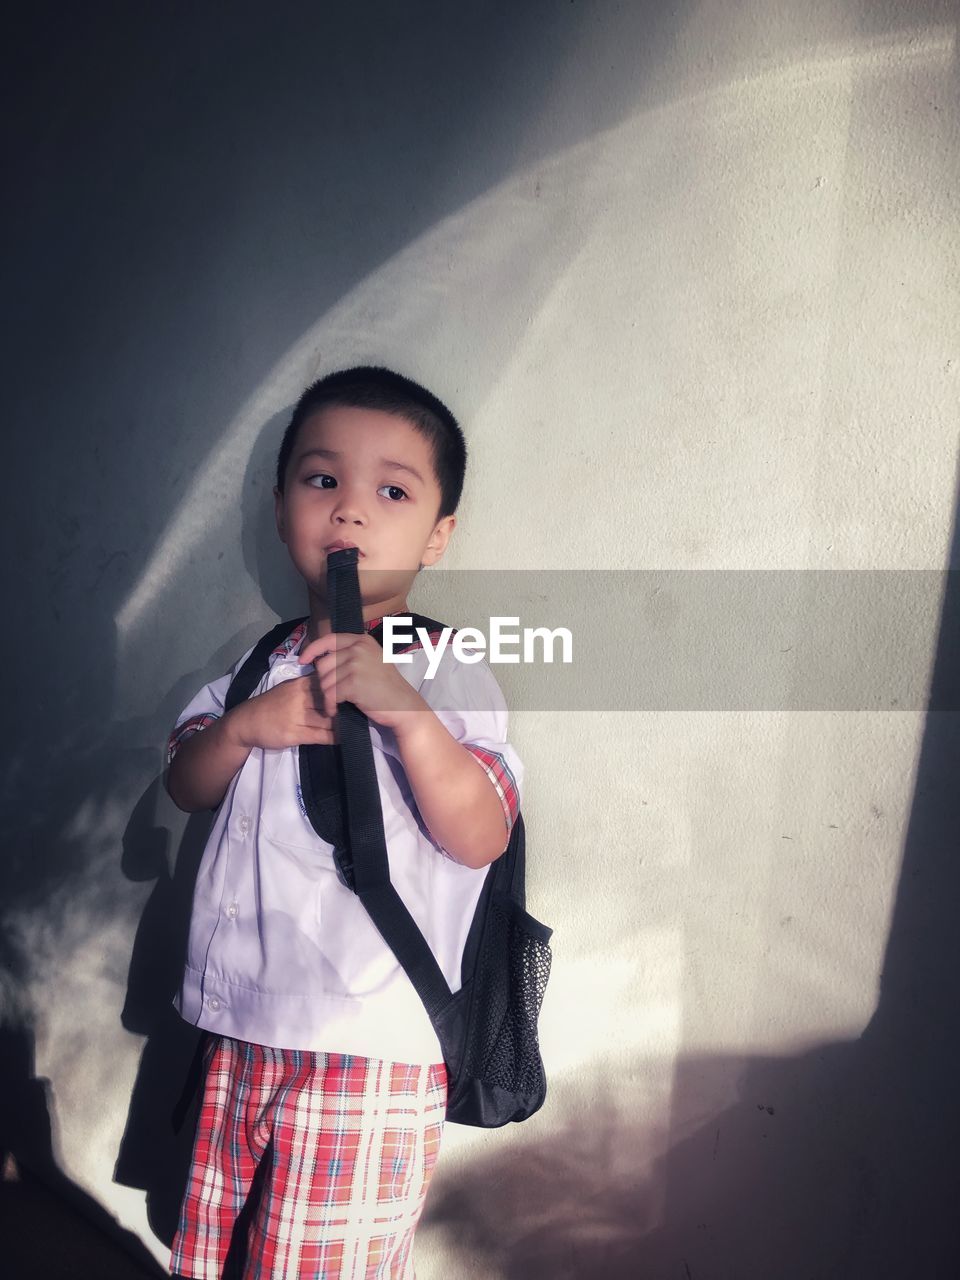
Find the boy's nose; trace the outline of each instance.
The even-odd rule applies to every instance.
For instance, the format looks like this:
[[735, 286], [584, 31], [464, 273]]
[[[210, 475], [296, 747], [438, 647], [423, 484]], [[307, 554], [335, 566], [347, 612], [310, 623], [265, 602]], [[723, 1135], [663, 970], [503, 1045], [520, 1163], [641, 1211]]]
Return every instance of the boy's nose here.
[[336, 524], [350, 524], [363, 525], [366, 521], [366, 513], [360, 501], [348, 492], [344, 492], [334, 508], [333, 519]]

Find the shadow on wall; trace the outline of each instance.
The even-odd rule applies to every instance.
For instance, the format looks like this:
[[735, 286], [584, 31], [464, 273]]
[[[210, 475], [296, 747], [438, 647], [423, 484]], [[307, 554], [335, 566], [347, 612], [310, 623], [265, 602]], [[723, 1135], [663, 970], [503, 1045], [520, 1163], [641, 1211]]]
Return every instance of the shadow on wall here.
[[[146, 1190], [149, 1222], [156, 1235], [167, 1244], [173, 1237], [194, 1133], [191, 1115], [177, 1132], [170, 1121], [194, 1056], [200, 1033], [180, 1019], [170, 1003], [180, 977], [194, 880], [210, 816], [198, 815], [187, 824], [172, 876], [166, 859], [170, 833], [154, 823], [160, 780], [156, 778], [137, 803], [123, 838], [122, 870], [129, 881], [156, 880], [135, 937], [121, 1021], [126, 1030], [146, 1037], [114, 1177], [119, 1184]], [[54, 1147], [54, 1097], [48, 1081], [34, 1077], [34, 1033], [27, 1023], [11, 1021], [0, 1029], [0, 1149], [3, 1172], [0, 1207], [4, 1253], [3, 1274], [13, 1280], [97, 1277], [105, 1280], [166, 1275], [141, 1242], [59, 1169]], [[22, 969], [23, 957], [12, 954], [6, 963], [13, 974]]]
[[[79, 734], [59, 748], [58, 758], [70, 762], [72, 773], [58, 777], [56, 796], [66, 812], [88, 812], [93, 828], [102, 825], [107, 834], [87, 867], [86, 894], [77, 896], [69, 868], [85, 865], [82, 832], [63, 830], [53, 839], [46, 823], [33, 822], [17, 870], [29, 868], [31, 858], [39, 869], [31, 891], [19, 897], [25, 913], [0, 939], [0, 1145], [3, 1173], [0, 1201], [3, 1248], [2, 1274], [12, 1280], [53, 1280], [92, 1276], [122, 1278], [166, 1275], [139, 1239], [61, 1170], [57, 1140], [57, 1100], [49, 1080], [35, 1077], [35, 1047], [41, 1028], [27, 1011], [31, 971], [45, 982], [54, 980], [51, 938], [63, 937], [68, 952], [80, 929], [89, 930], [128, 918], [131, 897], [117, 872], [109, 835], [112, 793], [142, 774], [145, 754], [155, 764], [156, 752], [132, 750], [125, 743], [140, 736], [138, 724], [111, 725], [104, 739], [91, 746]], [[157, 938], [170, 942], [170, 922], [158, 923], [151, 959], [139, 948], [131, 970], [131, 1002], [137, 1018], [146, 1019], [150, 1001], [165, 984], [169, 967]], [[86, 1025], [81, 1008], [73, 1025], [73, 1040], [67, 1051], [82, 1055], [85, 1071], [100, 1082], [97, 1103], [107, 1110], [116, 1101], [109, 1049], [97, 1039], [95, 1019]], [[135, 863], [126, 847], [123, 858], [132, 879], [140, 879], [164, 866], [169, 833], [146, 825], [148, 799], [144, 797], [129, 827], [143, 836]], [[75, 994], [113, 962], [112, 938], [106, 930], [94, 964], [68, 976], [65, 988]], [[29, 916], [46, 899], [51, 917], [45, 931]], [[147, 1166], [157, 1154], [142, 1152]], [[187, 874], [189, 853], [182, 863]]]
[[472, 1164], [457, 1180], [439, 1185], [426, 1206], [421, 1232], [441, 1231], [451, 1256], [461, 1256], [465, 1273], [516, 1280], [749, 1280], [905, 1280], [913, 1275], [948, 1276], [960, 1246], [952, 1200], [956, 1184], [954, 1068], [949, 1061], [915, 1062], [908, 1072], [909, 1044], [896, 1060], [889, 1042], [826, 1045], [794, 1059], [683, 1059], [676, 1068], [675, 1101], [678, 1108], [738, 1075], [740, 1101], [700, 1124], [658, 1160], [649, 1161], [649, 1137], [638, 1125], [629, 1084], [610, 1074], [594, 1079], [595, 1096], [609, 1102], [570, 1112], [562, 1124], [563, 1092], [556, 1088], [550, 1101], [549, 1136], [503, 1156]]
[[54, 1117], [49, 1082], [34, 1076], [34, 1035], [28, 1027], [0, 1028], [0, 1235], [3, 1242], [3, 1274], [11, 1280], [73, 1280], [87, 1276], [105, 1280], [139, 1280], [164, 1274], [136, 1236], [122, 1228], [98, 1203], [63, 1174], [57, 1166], [53, 1148]]
[[135, 936], [122, 1021], [125, 1030], [146, 1037], [114, 1173], [117, 1183], [146, 1191], [147, 1218], [156, 1236], [168, 1246], [172, 1241], [186, 1182], [196, 1118], [196, 1107], [192, 1105], [178, 1129], [173, 1123], [174, 1114], [191, 1074], [202, 1033], [179, 1017], [171, 1002], [179, 986], [185, 955], [193, 888], [210, 823], [210, 814], [193, 815], [187, 824], [172, 875], [165, 856], [166, 833], [154, 826], [158, 792], [163, 784], [159, 777], [140, 798], [125, 832], [122, 863], [124, 874], [132, 880], [156, 880]]
[[[201, 1033], [180, 1018], [171, 1004], [182, 974], [194, 882], [212, 815], [196, 814], [187, 821], [175, 859], [169, 859], [171, 832], [156, 820], [164, 782], [156, 775], [141, 793], [123, 833], [117, 877], [117, 848], [106, 842], [99, 861], [89, 859], [80, 839], [62, 830], [50, 835], [56, 816], [32, 824], [31, 841], [15, 872], [13, 898], [29, 911], [46, 895], [51, 920], [61, 924], [65, 903], [71, 902], [71, 869], [86, 864], [84, 896], [96, 905], [91, 929], [101, 921], [130, 917], [129, 885], [154, 883], [136, 929], [120, 1021], [127, 1032], [145, 1038], [114, 1173], [117, 1184], [145, 1191], [150, 1228], [165, 1245], [172, 1241], [186, 1180], [196, 1117], [195, 1106], [176, 1130], [171, 1119], [193, 1066]], [[13, 1279], [95, 1276], [165, 1275], [138, 1239], [59, 1169], [51, 1139], [52, 1091], [49, 1081], [33, 1079], [35, 1032], [20, 1012], [35, 956], [30, 932], [15, 931], [0, 941], [0, 1047], [0, 1141], [4, 1155], [10, 1154], [0, 1209], [5, 1226], [3, 1275]], [[111, 799], [156, 770], [157, 751], [130, 749], [128, 743], [156, 737], [153, 726], [158, 720], [164, 734], [208, 675], [196, 672], [183, 677], [159, 702], [154, 718], [110, 725], [106, 736], [90, 744], [79, 733], [59, 746], [58, 757], [71, 762], [72, 774], [57, 781], [57, 797], [63, 813], [76, 813], [86, 804], [93, 815], [108, 815]], [[253, 449], [243, 484], [242, 542], [246, 567], [263, 583], [266, 605], [282, 610], [291, 600], [292, 571], [274, 527], [271, 498], [258, 487], [277, 448], [290, 409], [265, 423]], [[203, 669], [220, 675], [262, 629], [255, 621], [225, 641]], [[33, 867], [30, 889], [15, 879], [19, 870], [24, 881]], [[37, 1232], [49, 1252], [37, 1251]]]

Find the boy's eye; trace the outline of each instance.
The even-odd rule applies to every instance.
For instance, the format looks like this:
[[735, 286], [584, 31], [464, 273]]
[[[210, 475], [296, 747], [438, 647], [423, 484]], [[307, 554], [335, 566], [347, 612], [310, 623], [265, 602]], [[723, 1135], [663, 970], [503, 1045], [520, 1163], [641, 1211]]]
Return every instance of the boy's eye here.
[[387, 484], [378, 489], [378, 494], [384, 490], [388, 491], [386, 496], [389, 496], [392, 501], [399, 501], [405, 499], [407, 496], [404, 490], [397, 485]]
[[[306, 482], [313, 487], [325, 488], [336, 487], [336, 482], [335, 478], [327, 473], [317, 473], [306, 477]], [[331, 482], [329, 484], [323, 483], [327, 481]]]

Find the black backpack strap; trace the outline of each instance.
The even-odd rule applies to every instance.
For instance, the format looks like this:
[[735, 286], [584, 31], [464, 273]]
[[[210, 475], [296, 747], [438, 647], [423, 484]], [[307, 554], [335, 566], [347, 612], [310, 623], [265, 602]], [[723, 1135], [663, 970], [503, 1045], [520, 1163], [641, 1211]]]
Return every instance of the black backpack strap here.
[[260, 639], [231, 682], [224, 699], [224, 710], [228, 711], [241, 702], [247, 699], [259, 683], [269, 664], [269, 657], [281, 642], [288, 637], [295, 627], [308, 619], [300, 618], [279, 623]]
[[[354, 889], [377, 928], [405, 970], [433, 1020], [451, 999], [451, 990], [423, 934], [390, 880], [380, 797], [367, 717], [351, 703], [345, 702], [338, 705], [338, 723]], [[361, 633], [364, 629], [356, 564], [357, 552], [352, 547], [328, 556], [328, 595], [334, 632]]]
[[[354, 889], [353, 865], [347, 834], [344, 807], [345, 789], [341, 748], [339, 744], [329, 745], [303, 744], [298, 751], [302, 802], [311, 825], [318, 836], [333, 847], [333, 857], [338, 876], [346, 887]], [[414, 612], [411, 616], [411, 634], [415, 636], [417, 627], [435, 633], [443, 629], [444, 624]], [[377, 643], [383, 644], [382, 621], [368, 632]], [[379, 810], [379, 790], [375, 795], [366, 797], [368, 805], [376, 804]], [[333, 630], [347, 630], [338, 620]]]

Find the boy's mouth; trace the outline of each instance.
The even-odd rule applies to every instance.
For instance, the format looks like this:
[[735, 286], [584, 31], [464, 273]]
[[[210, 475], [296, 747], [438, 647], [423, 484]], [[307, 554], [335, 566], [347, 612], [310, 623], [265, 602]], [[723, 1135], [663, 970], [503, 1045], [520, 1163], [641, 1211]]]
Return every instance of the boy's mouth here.
[[[356, 544], [350, 541], [340, 540], [336, 540], [324, 548], [325, 554], [329, 554], [335, 551], [345, 549], [351, 547], [356, 547]], [[363, 557], [364, 553], [357, 547], [359, 555]]]

